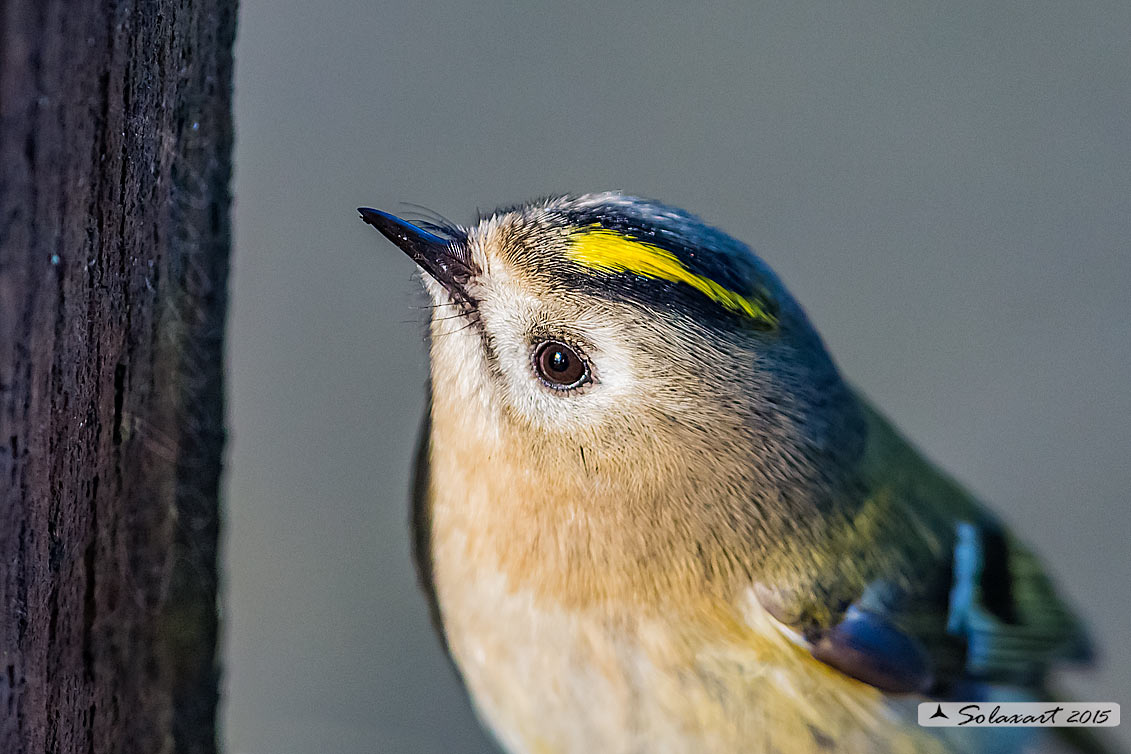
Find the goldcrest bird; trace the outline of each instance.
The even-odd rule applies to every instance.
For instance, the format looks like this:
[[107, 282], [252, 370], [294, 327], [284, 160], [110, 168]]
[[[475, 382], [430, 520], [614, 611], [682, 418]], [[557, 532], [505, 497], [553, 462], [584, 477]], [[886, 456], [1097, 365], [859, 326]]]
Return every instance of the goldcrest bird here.
[[1101, 750], [1093, 738], [1057, 736], [1054, 729], [922, 728], [915, 721], [916, 703], [925, 700], [1045, 700], [1049, 667], [1058, 660], [1086, 660], [1089, 644], [1033, 555], [972, 497], [929, 463], [844, 381], [805, 314], [771, 270], [743, 244], [683, 211], [633, 196], [608, 193], [550, 198], [495, 212], [466, 228], [437, 219], [414, 224], [371, 208], [360, 215], [414, 260], [432, 299], [430, 407], [419, 453], [413, 522], [419, 571], [447, 646], [482, 720], [511, 754], [931, 753]]

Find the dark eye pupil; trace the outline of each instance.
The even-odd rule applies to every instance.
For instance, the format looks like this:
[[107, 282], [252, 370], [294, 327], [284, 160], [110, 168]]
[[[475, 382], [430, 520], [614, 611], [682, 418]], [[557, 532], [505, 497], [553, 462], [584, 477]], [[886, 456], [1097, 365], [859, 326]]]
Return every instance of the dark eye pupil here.
[[558, 341], [545, 341], [536, 348], [534, 361], [537, 373], [549, 386], [557, 388], [570, 388], [581, 384], [588, 376], [588, 368], [584, 360], [570, 347]]

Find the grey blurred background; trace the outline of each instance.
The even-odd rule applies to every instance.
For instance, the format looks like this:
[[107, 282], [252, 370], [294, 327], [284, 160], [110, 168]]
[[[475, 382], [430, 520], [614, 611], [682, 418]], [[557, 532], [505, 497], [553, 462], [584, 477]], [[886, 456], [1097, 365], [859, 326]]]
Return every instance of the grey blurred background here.
[[227, 486], [225, 739], [236, 754], [491, 752], [432, 634], [411, 568], [406, 507], [411, 452], [424, 395], [423, 299], [410, 262], [355, 217], [359, 204], [404, 211], [403, 201], [422, 203], [464, 223], [483, 210], [552, 192], [624, 189], [688, 208], [751, 244], [782, 275], [821, 329], [844, 371], [937, 461], [984, 497], [1037, 548], [1091, 623], [1106, 655], [1101, 671], [1069, 679], [1071, 691], [1089, 700], [1131, 702], [1131, 505], [1131, 125], [1131, 3], [1002, 2], [777, 4], [440, 2], [426, 5], [349, 0], [244, 0], [237, 51], [236, 255], [230, 341], [232, 438]]

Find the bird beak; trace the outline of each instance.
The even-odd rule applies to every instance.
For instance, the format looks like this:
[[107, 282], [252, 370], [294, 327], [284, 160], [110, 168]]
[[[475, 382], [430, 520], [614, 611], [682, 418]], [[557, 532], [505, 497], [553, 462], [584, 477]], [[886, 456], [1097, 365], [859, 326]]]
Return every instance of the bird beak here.
[[361, 219], [375, 228], [410, 257], [425, 272], [439, 283], [456, 301], [474, 306], [475, 302], [465, 288], [476, 271], [468, 258], [466, 249], [458, 239], [449, 239], [438, 236], [386, 212], [369, 208], [358, 208]]

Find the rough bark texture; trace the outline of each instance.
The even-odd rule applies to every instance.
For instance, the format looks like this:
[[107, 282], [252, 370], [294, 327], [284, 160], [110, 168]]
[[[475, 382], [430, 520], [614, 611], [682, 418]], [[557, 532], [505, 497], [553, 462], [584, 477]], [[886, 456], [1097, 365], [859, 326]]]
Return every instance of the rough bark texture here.
[[235, 0], [0, 0], [0, 753], [205, 752], [215, 751], [217, 495], [223, 439], [222, 342], [229, 244], [230, 107]]

